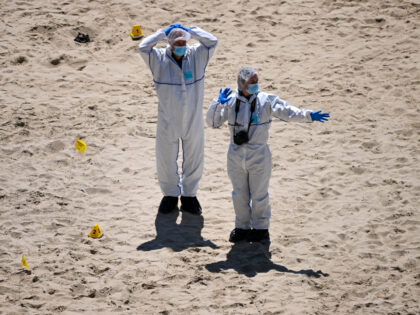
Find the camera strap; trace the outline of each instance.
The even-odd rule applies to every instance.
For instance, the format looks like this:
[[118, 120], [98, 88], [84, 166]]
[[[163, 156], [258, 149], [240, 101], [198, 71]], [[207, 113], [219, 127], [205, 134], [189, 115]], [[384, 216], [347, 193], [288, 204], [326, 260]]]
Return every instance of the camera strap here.
[[[248, 133], [250, 128], [252, 115], [255, 110], [255, 108], [257, 97], [255, 97], [253, 101], [251, 103], [251, 110], [248, 127], [247, 132]], [[237, 117], [239, 110], [241, 101], [237, 97], [235, 107], [235, 117], [234, 128], [236, 127]]]

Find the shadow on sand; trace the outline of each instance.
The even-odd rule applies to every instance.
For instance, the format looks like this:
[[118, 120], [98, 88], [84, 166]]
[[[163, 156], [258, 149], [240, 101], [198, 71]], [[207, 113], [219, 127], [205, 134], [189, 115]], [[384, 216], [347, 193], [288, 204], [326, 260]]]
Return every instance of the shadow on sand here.
[[235, 243], [227, 255], [226, 260], [206, 265], [206, 269], [211, 272], [219, 272], [223, 270], [234, 269], [238, 274], [243, 274], [249, 277], [253, 277], [257, 275], [257, 273], [265, 273], [271, 270], [275, 270], [279, 272], [297, 274], [302, 274], [311, 277], [318, 278], [322, 276], [326, 277], [328, 274], [322, 272], [321, 270], [315, 271], [311, 269], [295, 271], [274, 263], [271, 260], [271, 254], [269, 251], [270, 241], [262, 243], [249, 243], [243, 242]]
[[[138, 246], [136, 250], [146, 251], [157, 250], [163, 248], [170, 248], [174, 251], [178, 252], [191, 247], [207, 247], [216, 248], [216, 245], [210, 241], [204, 241], [201, 235], [201, 231], [204, 225], [204, 220], [203, 216], [194, 215], [176, 210], [168, 214], [164, 214], [158, 213], [156, 217], [155, 224], [157, 234], [155, 239], [144, 243]], [[182, 214], [181, 222], [177, 224], [177, 219], [180, 213]]]

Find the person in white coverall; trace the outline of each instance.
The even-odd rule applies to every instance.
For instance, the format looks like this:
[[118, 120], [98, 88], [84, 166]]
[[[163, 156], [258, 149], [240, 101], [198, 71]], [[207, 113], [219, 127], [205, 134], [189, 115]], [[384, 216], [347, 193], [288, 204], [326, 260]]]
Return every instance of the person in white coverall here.
[[[204, 78], [206, 67], [217, 45], [217, 38], [198, 27], [194, 26], [187, 28], [179, 24], [173, 24], [164, 30], [160, 30], [144, 39], [138, 46], [140, 53], [146, 64], [151, 70], [158, 98], [158, 118], [156, 140], [156, 155], [158, 179], [162, 192], [164, 196], [159, 207], [160, 213], [168, 213], [177, 208], [178, 202], [178, 196], [181, 196], [181, 210], [196, 214], [201, 214], [201, 207], [196, 197], [199, 182], [202, 176], [204, 155], [204, 125], [202, 111], [204, 88]], [[182, 170], [182, 178], [179, 177], [177, 160], [179, 151], [179, 140], [182, 144], [183, 159]], [[160, 49], [153, 47], [159, 42], [167, 38], [167, 47]], [[188, 46], [187, 43], [190, 38], [196, 39], [199, 43], [193, 46]]]
[[257, 242], [269, 239], [269, 224], [271, 213], [268, 190], [272, 166], [271, 153], [267, 144], [269, 127], [273, 116], [285, 121], [300, 122], [327, 121], [330, 114], [319, 111], [315, 112], [294, 107], [273, 94], [260, 92], [258, 86], [258, 73], [252, 68], [246, 67], [241, 69], [238, 75], [238, 88], [235, 94], [229, 97], [232, 91], [227, 88], [219, 93], [219, 98], [213, 100], [208, 110], [206, 120], [208, 125], [214, 128], [219, 128], [227, 119], [230, 131], [231, 139], [227, 159], [227, 171], [233, 186], [232, 197], [236, 217], [235, 228], [230, 235], [229, 240], [234, 243], [243, 240], [251, 242]]

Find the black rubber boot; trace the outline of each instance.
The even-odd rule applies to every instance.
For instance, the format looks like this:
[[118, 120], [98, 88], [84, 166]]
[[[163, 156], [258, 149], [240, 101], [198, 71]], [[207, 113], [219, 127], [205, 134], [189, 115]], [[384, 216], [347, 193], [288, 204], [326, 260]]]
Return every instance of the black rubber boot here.
[[161, 201], [159, 208], [159, 212], [164, 214], [169, 213], [176, 209], [177, 209], [178, 201], [178, 197], [166, 196], [164, 196]]
[[231, 231], [229, 239], [230, 242], [235, 243], [246, 239], [248, 235], [251, 230], [249, 229], [245, 229], [235, 228], [235, 229]]
[[267, 240], [271, 239], [270, 238], [268, 229], [252, 229], [248, 235], [246, 239], [249, 242], [259, 242]]
[[181, 211], [189, 212], [190, 213], [196, 215], [200, 215], [202, 212], [201, 206], [199, 202], [196, 197], [189, 197], [181, 196]]

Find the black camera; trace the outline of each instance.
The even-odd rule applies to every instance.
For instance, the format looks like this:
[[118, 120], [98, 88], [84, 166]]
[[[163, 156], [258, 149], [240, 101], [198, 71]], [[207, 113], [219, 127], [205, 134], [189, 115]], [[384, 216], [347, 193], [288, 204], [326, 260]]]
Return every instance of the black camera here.
[[249, 140], [248, 136], [248, 132], [247, 132], [243, 130], [239, 132], [238, 133], [233, 135], [233, 139], [235, 144], [237, 145], [241, 145], [248, 142]]

